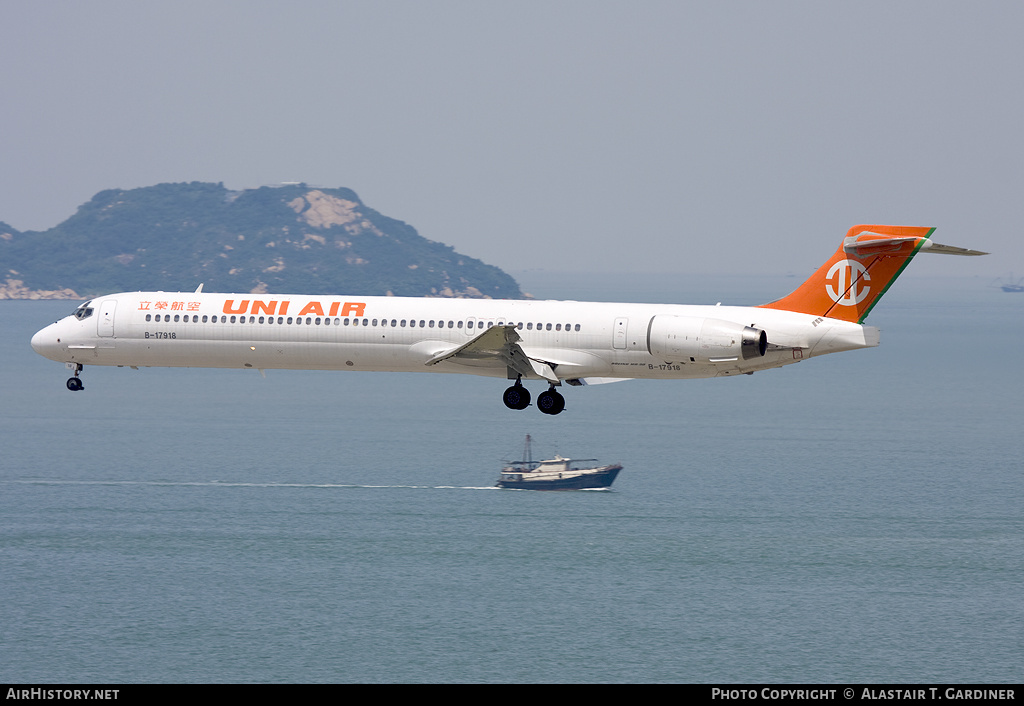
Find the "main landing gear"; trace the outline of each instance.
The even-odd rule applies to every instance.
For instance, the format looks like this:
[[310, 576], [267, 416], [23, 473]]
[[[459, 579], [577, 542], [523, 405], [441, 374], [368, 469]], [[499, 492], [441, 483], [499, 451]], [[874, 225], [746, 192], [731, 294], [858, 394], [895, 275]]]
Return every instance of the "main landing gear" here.
[[82, 391], [84, 387], [83, 383], [79, 376], [83, 368], [82, 364], [75, 364], [74, 369], [74, 377], [69, 378], [66, 383], [67, 389], [71, 391]]
[[[529, 392], [521, 383], [521, 377], [516, 380], [515, 384], [504, 391], [503, 402], [509, 409], [520, 410], [525, 409], [531, 403], [531, 396]], [[538, 396], [537, 405], [541, 412], [551, 415], [557, 415], [565, 409], [565, 398], [554, 389], [554, 384], [549, 389]]]
[[522, 410], [529, 406], [531, 399], [530, 393], [526, 388], [521, 385], [521, 376], [512, 387], [507, 388], [503, 394], [503, 402], [508, 408], [516, 410]]
[[565, 400], [563, 396], [552, 387], [550, 389], [540, 394], [538, 397], [537, 405], [541, 412], [551, 415], [556, 415], [562, 412], [565, 407]]

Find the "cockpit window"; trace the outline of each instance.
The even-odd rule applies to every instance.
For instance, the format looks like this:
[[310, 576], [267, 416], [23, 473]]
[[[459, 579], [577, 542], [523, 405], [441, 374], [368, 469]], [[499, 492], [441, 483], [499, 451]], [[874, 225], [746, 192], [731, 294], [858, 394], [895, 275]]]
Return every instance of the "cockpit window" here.
[[92, 315], [94, 310], [90, 305], [91, 304], [91, 300], [79, 306], [73, 313], [76, 318], [80, 320], [86, 319]]

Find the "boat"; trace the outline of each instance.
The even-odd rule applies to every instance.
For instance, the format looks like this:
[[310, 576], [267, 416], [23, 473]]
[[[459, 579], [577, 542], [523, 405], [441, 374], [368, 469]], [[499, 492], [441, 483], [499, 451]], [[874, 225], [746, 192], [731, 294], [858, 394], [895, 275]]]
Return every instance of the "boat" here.
[[619, 464], [599, 466], [597, 459], [577, 459], [565, 458], [556, 454], [553, 459], [536, 461], [532, 460], [531, 437], [527, 434], [523, 461], [508, 461], [502, 470], [496, 486], [503, 488], [539, 490], [563, 490], [606, 489], [610, 487], [623, 467]]
[[996, 285], [1000, 287], [1003, 292], [1016, 293], [1024, 293], [1024, 277], [1015, 281], [1012, 274], [1005, 280], [997, 280]]

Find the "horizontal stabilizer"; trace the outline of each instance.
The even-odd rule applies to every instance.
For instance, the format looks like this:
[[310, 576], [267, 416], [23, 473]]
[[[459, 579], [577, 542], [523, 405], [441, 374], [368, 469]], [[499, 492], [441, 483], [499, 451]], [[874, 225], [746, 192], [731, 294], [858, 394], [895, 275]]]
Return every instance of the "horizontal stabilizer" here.
[[945, 254], [967, 256], [980, 256], [990, 254], [985, 252], [962, 248], [935, 243], [929, 240], [924, 243], [921, 249], [924, 252], [929, 252], [937, 254]]
[[976, 256], [985, 255], [989, 253], [935, 243], [926, 237], [902, 236], [893, 237], [868, 231], [864, 231], [856, 235], [846, 237], [843, 242], [843, 251], [852, 256], [861, 258], [878, 255], [897, 253], [907, 245], [917, 246], [920, 250], [937, 254], [945, 254], [967, 256]]

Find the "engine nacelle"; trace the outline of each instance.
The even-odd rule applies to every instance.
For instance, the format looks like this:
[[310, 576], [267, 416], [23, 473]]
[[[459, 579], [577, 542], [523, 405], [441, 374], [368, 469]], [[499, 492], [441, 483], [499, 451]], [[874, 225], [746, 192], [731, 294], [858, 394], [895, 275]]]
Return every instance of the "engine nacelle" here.
[[748, 359], [764, 356], [767, 348], [767, 337], [764, 330], [727, 321], [716, 319], [667, 315], [659, 315], [652, 317], [648, 327], [647, 346], [650, 354], [668, 362], [722, 362]]

